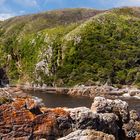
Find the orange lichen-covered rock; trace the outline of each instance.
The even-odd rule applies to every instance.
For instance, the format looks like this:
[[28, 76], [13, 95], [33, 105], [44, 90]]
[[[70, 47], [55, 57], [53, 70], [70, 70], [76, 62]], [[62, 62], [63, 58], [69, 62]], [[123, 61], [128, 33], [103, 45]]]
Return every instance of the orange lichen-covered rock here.
[[29, 111], [23, 108], [22, 108], [18, 110], [13, 106], [11, 105], [13, 104], [8, 104], [7, 106], [6, 104], [1, 106], [0, 107], [0, 135], [2, 138], [7, 140], [13, 138], [28, 136], [31, 132], [32, 134], [32, 120], [33, 120], [35, 116]]
[[[99, 112], [99, 108], [101, 112], [96, 113], [92, 110], [88, 108], [84, 107], [74, 108], [47, 108], [38, 103], [39, 102], [29, 97], [27, 98], [14, 98], [9, 102], [3, 103], [5, 104], [0, 105], [0, 139], [5, 140], [37, 140], [41, 139], [50, 140], [54, 140], [64, 136], [64, 139], [72, 139], [80, 136], [88, 140], [89, 138], [94, 139], [98, 138], [105, 139], [109, 140], [120, 139], [128, 140], [129, 138], [139, 140], [140, 128], [140, 120], [139, 116], [136, 111], [127, 112], [127, 104], [123, 103], [119, 101], [115, 104], [118, 111], [122, 117], [117, 116], [112, 108], [108, 108], [108, 103], [106, 106], [106, 102], [102, 102], [101, 106], [95, 106]], [[128, 114], [128, 121], [124, 122], [122, 120], [124, 116], [124, 119], [126, 114]], [[112, 109], [112, 112], [105, 112]], [[123, 107], [125, 111], [122, 111]], [[70, 133], [74, 131], [75, 133]], [[101, 136], [98, 135], [101, 134]], [[98, 104], [93, 104], [96, 105]]]
[[140, 140], [140, 134], [138, 135], [137, 135], [135, 140]]
[[[48, 109], [46, 108], [44, 113], [42, 113], [39, 107], [36, 102], [32, 99], [27, 98], [23, 99], [19, 98], [17, 98], [11, 103], [4, 104], [0, 106], [0, 139], [6, 140], [17, 139], [25, 140], [28, 139], [38, 139], [45, 138], [49, 140], [53, 138], [60, 137], [65, 131], [71, 127], [71, 121], [68, 113], [62, 109], [60, 108], [52, 109]], [[39, 115], [35, 113], [39, 111]], [[34, 109], [34, 111], [31, 110]]]
[[11, 107], [13, 107], [13, 109], [18, 110], [23, 109], [21, 108], [25, 108], [25, 99], [19, 98], [15, 98], [15, 101], [11, 103]]
[[54, 109], [47, 109], [44, 114], [40, 115], [35, 118], [33, 122], [34, 130], [33, 134], [34, 138], [35, 139], [39, 139], [43, 137], [43, 138], [47, 138], [48, 140], [51, 139], [62, 136], [67, 130], [71, 128], [71, 120], [68, 113], [62, 109], [58, 108]]
[[53, 137], [55, 138], [56, 134], [56, 131], [54, 130], [56, 126], [55, 127], [56, 123], [56, 119], [52, 116], [48, 116], [47, 114], [45, 114], [37, 116], [33, 122], [34, 125], [33, 126], [34, 129], [33, 136], [34, 139], [46, 138], [50, 139], [48, 138]]

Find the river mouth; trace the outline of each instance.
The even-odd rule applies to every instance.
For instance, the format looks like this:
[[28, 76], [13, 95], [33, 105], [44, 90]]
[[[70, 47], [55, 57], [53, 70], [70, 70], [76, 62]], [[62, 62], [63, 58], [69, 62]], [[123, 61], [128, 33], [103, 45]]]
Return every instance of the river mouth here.
[[[40, 99], [42, 99], [42, 100], [45, 105], [46, 106], [50, 108], [61, 107], [75, 108], [76, 107], [82, 107], [84, 106], [90, 108], [93, 102], [93, 99], [92, 99], [88, 97], [84, 97], [80, 96], [80, 97], [75, 96], [77, 97], [70, 96], [66, 94], [46, 93], [48, 92], [43, 91], [31, 90], [33, 91], [28, 91], [28, 94], [32, 95], [30, 96], [36, 97]], [[121, 97], [120, 99], [127, 102], [129, 105], [129, 109], [132, 110], [137, 110], [137, 111], [140, 115], [140, 99], [132, 98], [123, 98]]]

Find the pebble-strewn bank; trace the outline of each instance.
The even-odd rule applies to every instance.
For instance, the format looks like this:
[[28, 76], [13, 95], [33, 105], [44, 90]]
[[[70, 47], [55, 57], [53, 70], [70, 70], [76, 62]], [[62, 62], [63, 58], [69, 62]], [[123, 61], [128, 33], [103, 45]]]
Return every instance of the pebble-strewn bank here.
[[62, 140], [111, 140], [140, 140], [140, 118], [135, 110], [128, 111], [129, 106], [126, 102], [119, 100], [110, 100], [103, 97], [96, 97], [93, 102], [90, 108], [83, 107], [75, 108], [48, 108], [44, 106], [39, 102], [35, 100], [30, 97], [24, 97], [20, 98], [14, 97], [10, 94], [1, 92], [0, 97], [0, 138], [3, 140], [37, 140], [42, 139], [49, 140], [53, 140], [57, 139]]

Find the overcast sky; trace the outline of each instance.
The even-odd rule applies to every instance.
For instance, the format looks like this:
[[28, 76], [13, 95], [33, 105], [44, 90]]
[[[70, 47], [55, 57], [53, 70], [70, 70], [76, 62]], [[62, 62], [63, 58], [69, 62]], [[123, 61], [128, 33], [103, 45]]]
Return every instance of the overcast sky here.
[[107, 9], [115, 7], [130, 6], [140, 6], [140, 0], [0, 0], [0, 20], [2, 20], [15, 16], [19, 15], [23, 15], [32, 13], [36, 13], [40, 12], [54, 9], [71, 8], [79, 7], [86, 8], [106, 9]]

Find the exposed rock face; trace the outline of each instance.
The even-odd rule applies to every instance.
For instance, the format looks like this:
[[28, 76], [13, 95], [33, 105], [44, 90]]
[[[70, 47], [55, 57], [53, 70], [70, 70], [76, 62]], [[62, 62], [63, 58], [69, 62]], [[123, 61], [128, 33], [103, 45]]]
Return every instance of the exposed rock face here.
[[114, 100], [105, 99], [104, 97], [97, 97], [94, 99], [94, 103], [92, 105], [91, 109], [93, 112], [102, 113], [114, 113], [120, 117], [121, 117], [123, 122], [127, 121], [129, 116], [128, 115], [129, 113], [128, 108], [128, 104], [124, 101], [118, 100], [120, 99]]
[[135, 110], [131, 110], [130, 113], [130, 119], [136, 121], [140, 120], [139, 119], [139, 116], [137, 112]]
[[49, 140], [54, 139], [58, 137], [65, 135], [63, 134], [68, 134], [68, 132], [71, 127], [71, 119], [69, 118], [69, 114], [63, 110], [61, 109], [54, 109], [50, 110], [48, 109], [44, 114], [40, 115], [37, 116], [33, 121], [33, 139], [47, 138], [45, 139]]
[[0, 68], [0, 87], [3, 87], [9, 84], [9, 80], [7, 75], [6, 72], [5, 68]]
[[29, 138], [32, 133], [32, 120], [33, 120], [35, 116], [29, 111], [24, 108], [25, 104], [24, 100], [21, 100], [21, 99], [17, 101], [12, 103], [13, 104], [5, 104], [0, 106], [0, 125], [0, 135], [2, 139], [7, 140], [5, 139], [9, 140], [13, 138]]
[[0, 139], [5, 140], [20, 140], [18, 139], [25, 140], [37, 140], [41, 139], [50, 140], [54, 140], [58, 138], [62, 138], [59, 140], [95, 140], [116, 140], [139, 140], [140, 130], [140, 119], [136, 111], [133, 110], [129, 112], [127, 103], [120, 100], [110, 100], [100, 97], [95, 98], [94, 102], [91, 109], [85, 107], [73, 108], [74, 109], [68, 108], [57, 108], [53, 109], [47, 108], [35, 100], [31, 98], [12, 98], [11, 96], [12, 100], [5, 102], [0, 105]]
[[129, 93], [130, 96], [140, 96], [140, 90], [136, 89], [132, 89], [134, 90], [130, 90]]
[[128, 122], [123, 124], [122, 129], [124, 130], [126, 137], [133, 138], [137, 137], [135, 138], [138, 139], [139, 138], [140, 139], [139, 135], [137, 134], [140, 134], [140, 119], [138, 114], [135, 110], [131, 110], [133, 111], [130, 111], [129, 121]]
[[[124, 101], [118, 100], [112, 100], [106, 99], [103, 97], [96, 97], [94, 100], [94, 102], [91, 107], [91, 110], [96, 113], [104, 113], [104, 114], [108, 112], [110, 114], [112, 113], [118, 116], [118, 120], [117, 125], [119, 129], [118, 130], [118, 136], [121, 140], [121, 138], [126, 139], [126, 138], [131, 139], [133, 139], [137, 137], [137, 136], [140, 132], [140, 120], [139, 116], [135, 110], [133, 110], [129, 112], [128, 108], [128, 104]], [[120, 136], [122, 137], [119, 137]]]
[[1, 105], [8, 102], [12, 102], [13, 100], [12, 96], [6, 91], [2, 88], [0, 88], [0, 105]]
[[[114, 96], [112, 95], [122, 96], [124, 94], [129, 92], [130, 91], [129, 88], [121, 88], [123, 89], [116, 88], [112, 86], [110, 86], [106, 84], [105, 85], [99, 86], [98, 85], [86, 86], [85, 85], [75, 86], [75, 87], [70, 89], [68, 93], [70, 95], [76, 96], [78, 95], [83, 96], [87, 96], [92, 98], [93, 97], [104, 95], [108, 94], [106, 95], [110, 96], [108, 95]], [[138, 93], [138, 90], [137, 91]]]
[[119, 97], [117, 96], [127, 97], [132, 98], [130, 97], [139, 98], [140, 96], [140, 89], [139, 89], [132, 87], [125, 87], [121, 88], [121, 89], [106, 85], [98, 86], [88, 86], [83, 85], [79, 86], [75, 86], [74, 88], [71, 88], [67, 94], [74, 96], [84, 96], [94, 98], [97, 96], [106, 96], [107, 94], [107, 97], [117, 97], [115, 96]]
[[109, 135], [102, 132], [88, 129], [84, 130], [78, 130], [69, 134], [68, 136], [58, 139], [59, 140], [115, 140], [115, 137], [113, 135]]
[[78, 108], [70, 109], [66, 109], [66, 112], [67, 110], [70, 114], [71, 119], [72, 117], [73, 125], [73, 130], [82, 129], [92, 129], [105, 132], [108, 133], [110, 133], [116, 135], [117, 138], [118, 128], [117, 124], [116, 126], [116, 121], [118, 121], [118, 117], [115, 114], [111, 113], [112, 114], [106, 113], [104, 114], [94, 113], [89, 109], [85, 107], [80, 107]]
[[[8, 104], [4, 104], [0, 106], [0, 136], [3, 140], [20, 139], [26, 140], [27, 139], [36, 139], [45, 138], [48, 140], [54, 139], [54, 138], [62, 136], [62, 135], [67, 132], [64, 130], [69, 130], [69, 129], [71, 126], [71, 120], [68, 113], [62, 109], [46, 109], [46, 113], [45, 111], [43, 115], [41, 111], [40, 111], [32, 100], [27, 99], [15, 99], [17, 100], [13, 102]], [[35, 109], [35, 113], [29, 110], [34, 109]], [[28, 104], [30, 104], [31, 105], [27, 105], [27, 100], [28, 100]]]
[[104, 87], [98, 86], [88, 86], [80, 85], [82, 86], [75, 87], [70, 89], [68, 93], [67, 94], [74, 96], [82, 96], [91, 97], [92, 98], [96, 96], [103, 95], [106, 93], [108, 93], [109, 89]]
[[136, 140], [140, 140], [140, 134], [136, 136]]

